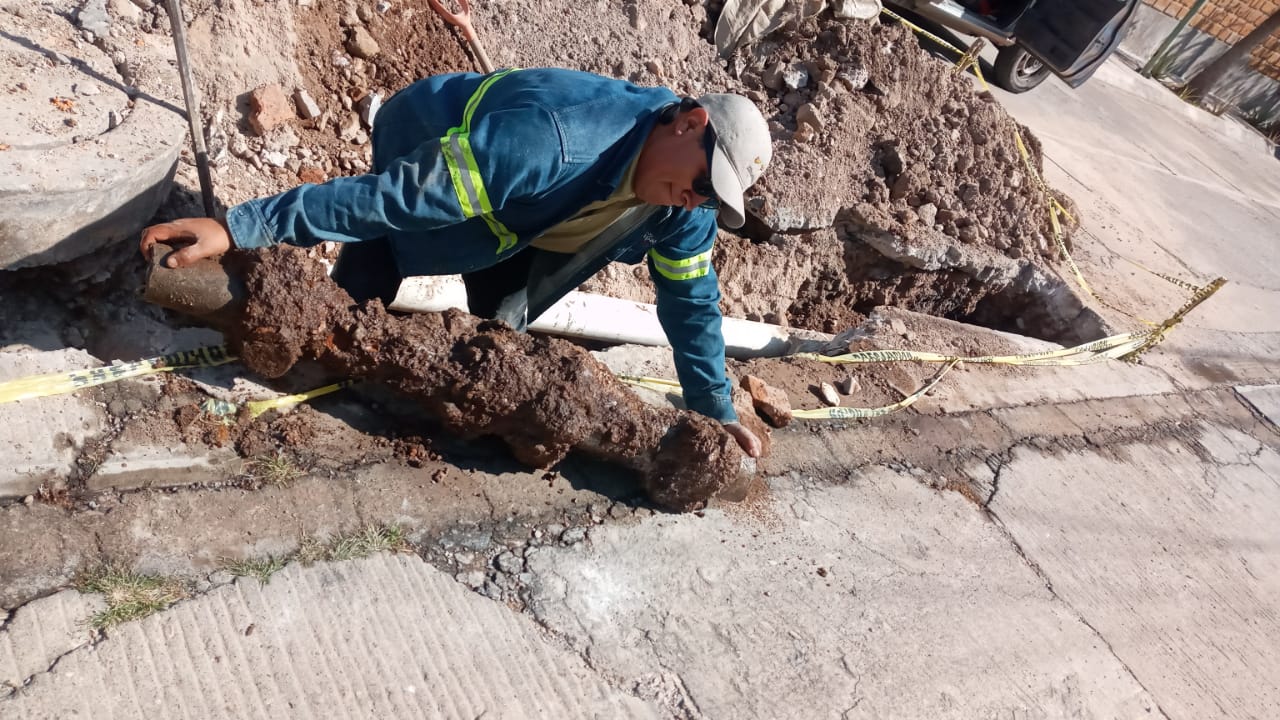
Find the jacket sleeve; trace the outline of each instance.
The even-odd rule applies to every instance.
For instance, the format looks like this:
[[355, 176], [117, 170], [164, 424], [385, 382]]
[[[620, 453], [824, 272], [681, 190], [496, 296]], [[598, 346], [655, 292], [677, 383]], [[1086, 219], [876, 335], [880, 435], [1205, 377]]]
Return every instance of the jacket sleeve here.
[[731, 386], [726, 376], [722, 318], [719, 306], [720, 295], [717, 276], [711, 264], [712, 249], [716, 235], [715, 211], [699, 209], [692, 212], [678, 211], [667, 221], [662, 238], [648, 253], [647, 262], [657, 290], [657, 310], [660, 321], [673, 348], [674, 362], [688, 408], [722, 422], [735, 422], [738, 418], [731, 401]]
[[552, 120], [543, 109], [529, 106], [491, 111], [478, 116], [462, 141], [454, 137], [435, 138], [425, 141], [410, 154], [394, 159], [379, 173], [337, 178], [321, 184], [305, 184], [279, 194], [242, 203], [228, 210], [227, 223], [236, 247], [259, 248], [282, 243], [307, 247], [327, 241], [350, 242], [382, 237], [392, 232], [422, 232], [490, 214], [509, 200], [530, 197], [551, 184], [561, 162], [560, 146], [545, 139], [556, 136]]

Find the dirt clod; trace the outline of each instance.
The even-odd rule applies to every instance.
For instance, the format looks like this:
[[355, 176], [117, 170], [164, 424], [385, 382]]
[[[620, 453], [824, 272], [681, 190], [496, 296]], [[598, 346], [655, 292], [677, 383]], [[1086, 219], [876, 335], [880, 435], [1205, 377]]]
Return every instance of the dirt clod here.
[[329, 370], [354, 378], [374, 380], [405, 393], [462, 438], [500, 436], [520, 462], [537, 467], [552, 467], [574, 450], [638, 471], [649, 498], [665, 508], [682, 511], [697, 508], [738, 478], [743, 457], [734, 440], [714, 421], [693, 413], [645, 405], [587, 352], [570, 343], [518, 333], [506, 326], [456, 311], [399, 317], [389, 315], [377, 300], [359, 306], [325, 274], [324, 267], [300, 250], [284, 247], [236, 255], [228, 262], [245, 281], [249, 296], [244, 311], [227, 335], [245, 365], [268, 377], [280, 377], [301, 359], [317, 360]]

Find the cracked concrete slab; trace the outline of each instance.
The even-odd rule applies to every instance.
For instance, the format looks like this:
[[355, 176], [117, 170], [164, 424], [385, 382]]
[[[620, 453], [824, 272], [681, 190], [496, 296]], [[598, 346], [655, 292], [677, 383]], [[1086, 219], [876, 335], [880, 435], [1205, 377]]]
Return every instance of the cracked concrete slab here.
[[533, 622], [471, 592], [414, 556], [383, 554], [357, 561], [290, 567], [273, 576], [267, 585], [244, 579], [173, 607], [170, 611], [117, 627], [100, 644], [64, 655], [53, 670], [39, 676], [0, 705], [0, 715], [10, 718], [114, 717], [291, 718], [381, 717], [414, 718], [659, 718], [654, 707], [605, 683], [576, 655], [549, 639]]
[[1236, 392], [1254, 409], [1265, 417], [1275, 428], [1280, 429], [1280, 385], [1262, 385], [1260, 386], [1240, 386], [1235, 388]]
[[1229, 426], [1201, 422], [1184, 439], [1168, 438], [1101, 450], [1049, 455], [1030, 448], [1017, 448], [1001, 475], [1000, 490], [989, 508], [1062, 599], [1099, 633], [1144, 687], [1156, 697], [1167, 717], [1268, 718], [1280, 707], [1280, 624], [1276, 623], [1280, 570], [1280, 543], [1274, 530], [1280, 523], [1280, 448]]
[[47, 671], [63, 655], [92, 641], [94, 633], [88, 623], [93, 614], [105, 608], [105, 601], [99, 596], [85, 595], [73, 590], [67, 590], [35, 600], [18, 609], [11, 620], [0, 632], [0, 695], [6, 688], [20, 688], [28, 678]]
[[931, 491], [909, 475], [874, 467], [838, 487], [779, 477], [753, 513], [709, 511], [703, 516], [656, 517], [629, 529], [606, 526], [592, 530], [589, 543], [568, 549], [538, 548], [525, 555], [533, 578], [531, 610], [542, 623], [591, 658], [596, 667], [636, 684], [674, 675], [699, 717], [842, 718], [929, 717], [1145, 717], [1157, 706], [1097, 635], [1049, 590], [980, 511], [958, 494]]

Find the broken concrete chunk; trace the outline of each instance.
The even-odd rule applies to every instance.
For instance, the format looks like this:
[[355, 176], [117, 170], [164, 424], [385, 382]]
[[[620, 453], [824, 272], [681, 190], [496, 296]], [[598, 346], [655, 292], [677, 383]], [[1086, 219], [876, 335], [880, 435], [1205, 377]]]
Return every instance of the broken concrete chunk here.
[[866, 87], [870, 80], [869, 72], [864, 68], [860, 66], [856, 66], [838, 72], [836, 77], [843, 82], [851, 92], [861, 91]]
[[110, 31], [110, 18], [107, 12], [106, 0], [86, 0], [79, 9], [76, 16], [76, 22], [80, 28], [98, 37], [107, 37]]
[[363, 26], [356, 26], [349, 33], [345, 46], [346, 50], [354, 57], [368, 60], [376, 56], [380, 51], [378, 44]]
[[756, 376], [747, 375], [742, 378], [741, 385], [751, 395], [753, 407], [762, 414], [776, 427], [784, 427], [792, 420], [792, 412], [788, 396], [783, 390], [772, 387]]
[[818, 394], [821, 400], [829, 407], [835, 407], [840, 405], [840, 398], [835, 389], [830, 383], [823, 382], [818, 385]]
[[249, 124], [254, 133], [261, 136], [289, 121], [295, 115], [289, 100], [282, 89], [278, 85], [270, 84], [259, 87], [252, 91], [249, 98], [251, 111], [249, 119]]
[[294, 90], [293, 98], [298, 116], [306, 120], [313, 120], [319, 117], [322, 112], [318, 104], [312, 96], [303, 88], [298, 88]]

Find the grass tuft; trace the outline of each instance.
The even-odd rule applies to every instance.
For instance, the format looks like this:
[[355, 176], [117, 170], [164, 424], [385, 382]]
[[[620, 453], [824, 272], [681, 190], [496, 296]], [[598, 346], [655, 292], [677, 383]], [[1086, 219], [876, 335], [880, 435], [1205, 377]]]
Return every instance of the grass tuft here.
[[288, 561], [287, 557], [278, 558], [270, 555], [265, 558], [230, 561], [224, 562], [224, 569], [235, 576], [244, 577], [254, 577], [262, 584], [266, 584], [272, 575], [285, 567]]
[[272, 455], [264, 455], [253, 460], [249, 465], [246, 472], [246, 477], [253, 482], [280, 487], [286, 487], [302, 477], [304, 473], [283, 451], [279, 451]]
[[103, 595], [107, 604], [107, 608], [93, 615], [89, 622], [96, 630], [104, 630], [128, 621], [140, 619], [165, 609], [178, 601], [189, 597], [189, 590], [185, 582], [178, 578], [139, 574], [115, 565], [105, 565], [84, 575], [76, 583], [77, 589], [85, 593], [95, 593]]

